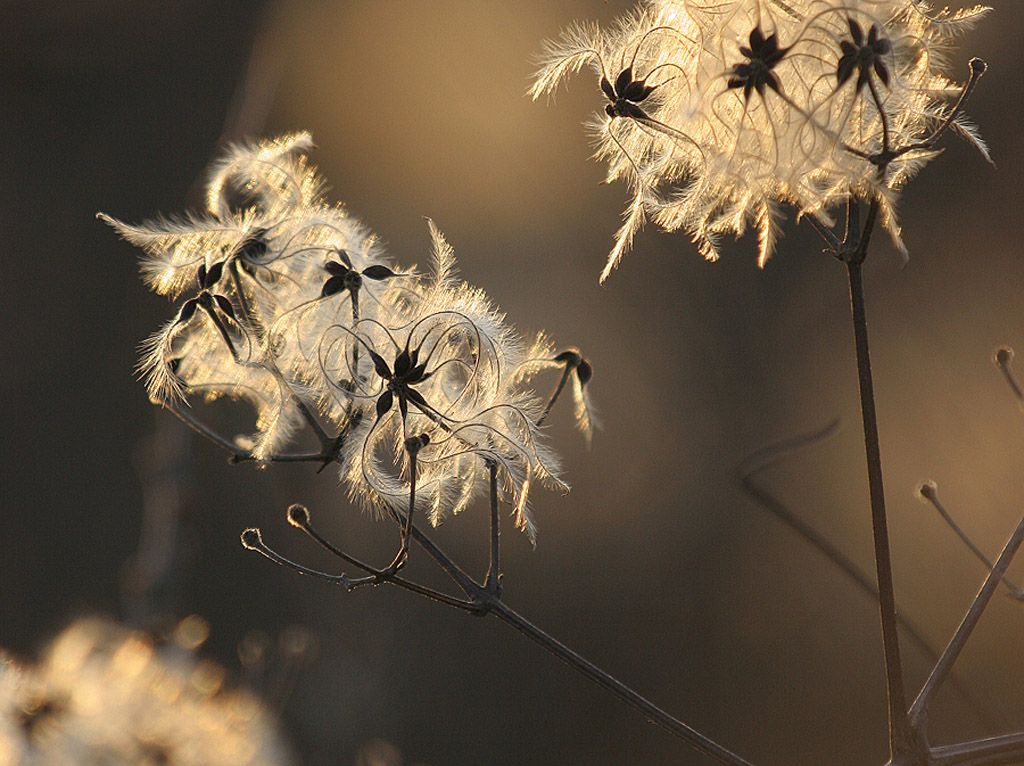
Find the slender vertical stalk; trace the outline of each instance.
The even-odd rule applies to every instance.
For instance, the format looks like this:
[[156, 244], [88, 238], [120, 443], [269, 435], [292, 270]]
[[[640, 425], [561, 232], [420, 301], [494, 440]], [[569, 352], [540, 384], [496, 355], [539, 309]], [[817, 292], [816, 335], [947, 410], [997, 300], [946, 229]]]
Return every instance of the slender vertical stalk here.
[[489, 473], [490, 505], [490, 561], [484, 587], [493, 593], [500, 596], [500, 524], [497, 479], [497, 462], [488, 458], [487, 465]]
[[[360, 316], [358, 293], [358, 288], [350, 289], [353, 328], [359, 326]], [[359, 378], [359, 343], [354, 343], [352, 353], [352, 372], [353, 378]], [[354, 385], [357, 381], [353, 380]]]
[[867, 463], [871, 513], [887, 687], [890, 741], [890, 755], [894, 761], [913, 752], [913, 742], [908, 720], [902, 669], [882, 476], [880, 449], [869, 350], [862, 273], [862, 258], [847, 261], [862, 413]]
[[[874, 601], [878, 601], [878, 588], [870, 573], [855, 562], [838, 546], [817, 530], [778, 498], [755, 481], [756, 475], [794, 451], [826, 438], [835, 432], [839, 421], [833, 421], [824, 431], [768, 447], [750, 456], [740, 468], [740, 484], [755, 501], [785, 524], [794, 532], [820, 552]], [[932, 663], [938, 660], [940, 653], [926, 636], [924, 632], [897, 611], [896, 618], [904, 636]], [[950, 679], [950, 683], [979, 720], [991, 730], [997, 729], [998, 724], [961, 681], [954, 676]]]
[[400, 526], [401, 530], [401, 542], [399, 550], [393, 561], [384, 571], [391, 574], [401, 569], [407, 561], [416, 500], [417, 456], [419, 448], [419, 441], [415, 439], [406, 439], [406, 450], [409, 456], [410, 468], [410, 485], [408, 512], [404, 521]]

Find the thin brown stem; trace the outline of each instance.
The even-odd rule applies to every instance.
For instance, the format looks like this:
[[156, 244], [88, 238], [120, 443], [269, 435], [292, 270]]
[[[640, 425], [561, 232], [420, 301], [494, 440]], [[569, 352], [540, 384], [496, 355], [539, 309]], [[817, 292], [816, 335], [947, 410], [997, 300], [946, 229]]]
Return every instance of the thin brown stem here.
[[[919, 488], [919, 495], [932, 505], [946, 523], [974, 555], [978, 559], [985, 565], [986, 569], [990, 571], [994, 570], [994, 565], [959, 525], [938, 498], [936, 486], [931, 482], [926, 482]], [[1011, 591], [1011, 595], [1015, 598], [1024, 600], [1024, 588], [1019, 587], [1005, 575], [1001, 579], [1006, 587]]]
[[[406, 450], [409, 456], [410, 466], [410, 483], [408, 512], [401, 526], [401, 537], [400, 548], [391, 564], [378, 576], [383, 579], [392, 575], [404, 567], [408, 558], [410, 535], [413, 522], [416, 498], [417, 460], [419, 445], [418, 439], [407, 439]], [[409, 445], [414, 442], [413, 446]]]
[[391, 575], [385, 578], [378, 578], [381, 572], [336, 549], [328, 543], [324, 542], [327, 547], [346, 561], [368, 573], [369, 577], [351, 578], [344, 574], [334, 575], [304, 566], [285, 558], [263, 543], [258, 529], [248, 529], [242, 535], [243, 546], [260, 554], [277, 564], [293, 570], [303, 575], [309, 576], [342, 586], [350, 591], [360, 586], [387, 583], [417, 594], [434, 601], [475, 614], [479, 613], [479, 607], [472, 602], [459, 599], [395, 575]]
[[953, 108], [940, 125], [928, 138], [901, 148], [893, 153], [896, 157], [914, 150], [929, 150], [933, 148], [947, 131], [955, 124], [967, 101], [970, 97], [980, 78], [987, 71], [987, 65], [981, 58], [972, 58], [969, 63], [971, 72], [970, 76]]
[[859, 245], [860, 231], [860, 200], [853, 198], [848, 198], [846, 206], [845, 228], [843, 242], [852, 247]]
[[935, 747], [931, 749], [931, 766], [1009, 766], [1024, 762], [1024, 731], [955, 745]]
[[[879, 595], [875, 580], [835, 544], [770, 492], [754, 481], [757, 474], [796, 451], [818, 444], [833, 435], [838, 429], [838, 421], [834, 421], [820, 431], [791, 439], [758, 451], [745, 460], [739, 469], [741, 485], [759, 504], [820, 552], [877, 604]], [[935, 663], [941, 654], [917, 626], [897, 611], [896, 618], [905, 635], [931, 663]], [[959, 679], [954, 676], [950, 682], [981, 722], [994, 728], [995, 723], [991, 717], [978, 703]]]
[[494, 460], [488, 459], [487, 464], [489, 472], [490, 516], [490, 539], [491, 545], [489, 566], [485, 580], [484, 587], [500, 598], [501, 592], [500, 555], [500, 523], [497, 478], [498, 465]]
[[892, 162], [905, 154], [917, 151], [931, 151], [948, 130], [955, 125], [978, 81], [987, 69], [985, 62], [978, 58], [973, 58], [969, 63], [971, 74], [956, 103], [939, 126], [927, 138], [893, 149], [890, 144], [888, 121], [872, 78], [867, 81], [881, 121], [883, 132], [883, 148], [876, 153], [870, 154], [842, 142], [844, 149], [870, 162], [876, 166], [880, 180], [885, 177], [887, 169]]
[[854, 257], [847, 261], [856, 352], [862, 417], [866, 452], [871, 513], [886, 679], [889, 725], [890, 755], [894, 760], [907, 758], [915, 749], [908, 719], [900, 650], [883, 483], [876, 410], [870, 360], [862, 270], [864, 256], [877, 213], [877, 201], [873, 201], [868, 221]]
[[955, 662], [992, 597], [1018, 549], [1024, 540], [1024, 516], [1002, 550], [993, 568], [989, 573], [953, 637], [940, 657], [910, 711], [910, 717], [916, 731], [923, 731], [927, 724], [929, 706], [934, 696], [950, 672]]
[[228, 270], [235, 292], [239, 305], [241, 317], [244, 319], [249, 331], [256, 337], [262, 337], [264, 333], [263, 328], [259, 326], [250, 306], [242, 285], [236, 258], [231, 258], [228, 263]]
[[377, 573], [376, 569], [338, 548], [323, 536], [313, 527], [308, 509], [304, 505], [294, 504], [288, 508], [287, 517], [288, 523], [299, 529], [326, 550], [346, 562], [367, 573]]
[[536, 643], [564, 662], [644, 715], [647, 719], [720, 763], [736, 766], [753, 766], [750, 762], [733, 753], [674, 717], [607, 673], [530, 622], [499, 600], [495, 600], [490, 605], [490, 613]]
[[883, 154], [887, 155], [891, 153], [890, 134], [888, 120], [875, 84], [874, 79], [869, 77], [868, 84], [872, 99], [876, 107], [883, 130]]
[[241, 537], [243, 546], [262, 555], [277, 564], [291, 569], [301, 574], [341, 585], [347, 589], [352, 590], [359, 585], [372, 581], [372, 578], [361, 578], [353, 579], [344, 574], [334, 575], [304, 566], [282, 556], [265, 544], [258, 529], [251, 528], [244, 531]]
[[438, 565], [468, 597], [479, 591], [481, 587], [460, 567], [425, 533], [414, 524], [410, 528], [411, 537]]
[[335, 440], [327, 434], [305, 402], [297, 395], [274, 364], [269, 364], [268, 368], [283, 386], [288, 389], [290, 399], [315, 435], [321, 446], [321, 454], [330, 454], [333, 448]]
[[307, 507], [294, 503], [287, 511], [288, 522], [302, 531], [327, 551], [360, 570], [377, 578], [382, 582], [390, 582], [436, 601], [476, 613], [480, 610], [475, 604], [401, 578], [396, 576], [382, 578], [382, 571], [375, 568], [340, 549], [320, 534], [313, 525]]
[[[554, 638], [507, 606], [498, 594], [474, 582], [424, 533], [412, 525], [410, 534], [463, 589], [469, 600], [463, 601], [410, 582], [393, 574], [387, 574], [379, 581], [390, 583], [476, 615], [491, 614], [529, 638], [600, 686], [606, 689], [670, 733], [721, 763], [731, 766], [753, 766], [750, 762], [738, 756], [674, 717]], [[289, 567], [300, 573], [343, 585], [349, 589], [368, 583], [373, 577], [354, 580], [343, 575], [332, 575], [308, 568], [285, 559], [264, 545], [257, 530], [251, 529], [243, 533], [243, 544], [281, 565]], [[293, 506], [289, 511], [289, 522], [305, 531], [323, 546], [359, 568], [372, 574], [376, 570], [341, 552], [312, 529], [307, 513], [302, 506]], [[398, 523], [405, 523], [404, 519], [397, 513], [393, 516]]]
[[994, 362], [1000, 370], [1011, 389], [1020, 406], [1024, 406], [1024, 392], [1016, 379], [1011, 367], [1011, 363], [1013, 358], [1013, 353], [1012, 349], [1004, 347], [997, 350], [992, 358]]
[[[354, 288], [349, 290], [350, 295], [351, 311], [353, 327], [358, 327], [360, 320], [360, 314], [358, 294], [358, 288]], [[352, 353], [352, 373], [355, 378], [359, 378], [359, 343], [354, 343]]]
[[233, 358], [236, 363], [241, 363], [241, 358], [230, 336], [230, 334], [218, 314], [218, 310], [209, 294], [204, 291], [200, 296], [199, 305], [205, 312], [212, 322], [228, 348]]
[[369, 574], [379, 574], [378, 570], [337, 547], [324, 537], [313, 527], [308, 509], [300, 504], [294, 504], [288, 508], [287, 517], [289, 524], [299, 529], [327, 551], [344, 561]]
[[[158, 403], [177, 417], [192, 430], [212, 443], [230, 453], [232, 462], [240, 462], [257, 461], [251, 451], [240, 447], [214, 431], [174, 401], [160, 401]], [[330, 457], [322, 452], [315, 453], [284, 453], [267, 457], [266, 460], [273, 462], [318, 462]]]
[[[463, 602], [391, 575], [381, 581], [393, 583], [477, 615], [492, 614], [514, 628], [587, 677], [642, 713], [650, 720], [721, 763], [731, 766], [753, 766], [751, 764], [669, 714], [641, 695], [560, 642], [518, 614], [502, 601], [500, 595], [476, 583], [422, 531], [413, 525], [409, 529], [412, 537], [463, 590], [470, 601]], [[317, 541], [333, 553], [336, 548], [314, 531], [309, 523], [308, 512], [295, 514], [289, 509], [289, 522], [308, 530]], [[295, 565], [274, 554], [267, 557], [306, 574], [345, 584], [340, 578]], [[368, 572], [374, 570], [344, 554], [341, 557]], [[247, 547], [258, 549], [256, 541], [242, 536]], [[406, 520], [397, 512], [392, 518], [402, 525]], [[265, 548], [259, 540], [258, 545]]]
[[815, 214], [810, 214], [805, 218], [815, 230], [825, 241], [827, 246], [832, 253], [837, 256], [842, 252], [842, 243], [832, 230]]

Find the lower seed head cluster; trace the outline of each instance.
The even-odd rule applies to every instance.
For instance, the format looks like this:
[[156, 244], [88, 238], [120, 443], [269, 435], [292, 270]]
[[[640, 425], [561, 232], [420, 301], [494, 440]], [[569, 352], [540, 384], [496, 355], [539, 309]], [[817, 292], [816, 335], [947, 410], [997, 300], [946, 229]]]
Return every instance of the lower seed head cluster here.
[[[282, 454], [311, 416], [336, 435], [341, 474], [353, 497], [379, 510], [409, 508], [412, 476], [405, 445], [408, 438], [426, 436], [416, 458], [415, 503], [435, 522], [462, 509], [488, 485], [491, 463], [498, 465], [500, 495], [515, 506], [518, 525], [532, 537], [536, 530], [526, 502], [532, 482], [568, 489], [559, 476], [559, 461], [538, 427], [544, 403], [532, 386], [538, 372], [562, 367], [545, 335], [526, 342], [480, 291], [457, 279], [452, 249], [431, 222], [432, 266], [426, 274], [399, 268], [385, 254], [376, 237], [344, 209], [324, 202], [322, 181], [304, 157], [313, 145], [309, 134], [301, 133], [232, 148], [212, 169], [204, 213], [131, 225], [101, 215], [129, 241], [145, 249], [140, 270], [151, 289], [182, 301], [175, 315], [145, 342], [139, 369], [154, 402], [187, 408], [193, 400], [226, 397], [247, 401], [256, 411], [256, 431], [235, 441], [255, 459], [267, 462]], [[576, 384], [578, 425], [589, 431], [593, 415], [583, 386]]]

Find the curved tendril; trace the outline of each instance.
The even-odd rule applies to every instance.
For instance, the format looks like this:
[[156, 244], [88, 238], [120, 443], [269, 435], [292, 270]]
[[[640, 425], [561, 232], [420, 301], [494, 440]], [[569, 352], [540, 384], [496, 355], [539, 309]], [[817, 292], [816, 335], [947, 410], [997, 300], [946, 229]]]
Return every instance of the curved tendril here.
[[679, 65], [674, 62], [664, 62], [653, 67], [646, 75], [645, 81], [659, 70], [668, 67], [673, 67], [679, 71], [678, 75], [672, 76], [667, 79], [650, 86], [653, 88], [658, 88], [674, 80], [682, 78], [687, 87], [687, 91], [691, 93], [690, 84], [688, 80], [686, 71]]
[[395, 339], [391, 329], [375, 318], [369, 317], [365, 317], [356, 322], [353, 329], [353, 333], [365, 347], [369, 351], [373, 350], [359, 334], [355, 332], [355, 328], [359, 328], [363, 325], [368, 325], [375, 326], [383, 332], [394, 347], [395, 352], [400, 352], [404, 346]]
[[634, 172], [635, 176], [638, 181], [642, 174], [637, 164], [618, 138], [614, 135], [614, 121], [608, 119], [607, 124], [607, 133], [612, 140], [618, 147], [623, 156], [627, 159]]
[[[356, 342], [361, 344], [368, 350], [373, 350], [358, 333], [342, 324], [334, 324], [325, 330], [321, 337], [321, 347], [328, 334], [333, 330], [338, 330], [351, 336]], [[358, 380], [358, 370], [352, 370], [346, 347], [342, 356], [345, 360], [352, 377], [352, 384], [362, 386], [365, 381]], [[358, 394], [354, 391], [345, 391], [352, 398], [374, 398], [383, 390], [383, 382], [381, 386], [376, 392], [369, 394]], [[331, 381], [323, 356], [323, 352], [318, 350], [318, 358], [328, 380], [334, 388], [345, 390]], [[340, 338], [331, 342], [328, 349], [328, 353], [332, 352], [336, 343], [341, 343]]]
[[[463, 313], [452, 309], [448, 309], [436, 312], [416, 322], [409, 332], [410, 339], [417, 327], [422, 323], [432, 318], [448, 315], [460, 318], [465, 325], [472, 328], [478, 352], [478, 361], [483, 355], [484, 345], [480, 338], [486, 338], [488, 347], [495, 369], [496, 381], [501, 379], [501, 362], [497, 347], [490, 338], [482, 334], [476, 323]], [[467, 386], [471, 384], [476, 375], [476, 370], [467, 382]], [[446, 328], [445, 333], [451, 332], [453, 328]]]
[[[683, 34], [680, 30], [676, 29], [670, 25], [659, 25], [652, 28], [644, 33], [636, 45], [630, 63], [630, 70], [634, 66], [640, 50], [650, 35], [656, 32], [663, 31], [669, 31], [677, 35], [690, 44], [699, 45], [698, 41], [694, 40]], [[624, 50], [621, 59], [621, 63], [624, 64]], [[650, 76], [650, 71], [645, 78]]]

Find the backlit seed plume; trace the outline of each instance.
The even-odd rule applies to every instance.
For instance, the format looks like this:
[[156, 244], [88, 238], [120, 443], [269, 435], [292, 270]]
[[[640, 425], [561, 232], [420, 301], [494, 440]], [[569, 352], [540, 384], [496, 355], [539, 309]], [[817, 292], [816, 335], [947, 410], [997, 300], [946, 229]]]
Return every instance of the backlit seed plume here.
[[47, 766], [54, 764], [116, 764], [186, 766], [270, 766], [294, 763], [272, 714], [248, 693], [226, 689], [224, 669], [208, 661], [197, 660], [189, 646], [159, 646], [146, 636], [101, 619], [82, 619], [72, 624], [51, 643], [39, 665], [21, 665], [0, 654], [0, 765]]
[[[899, 189], [937, 152], [933, 146], [910, 149], [929, 138], [949, 116], [962, 89], [951, 80], [946, 57], [956, 37], [986, 13], [987, 8], [937, 12], [918, 0], [652, 0], [605, 31], [592, 24], [577, 24], [546, 45], [531, 93], [534, 98], [553, 92], [563, 78], [587, 65], [595, 72], [605, 107], [593, 126], [599, 158], [608, 161], [608, 181], [623, 178], [634, 194], [601, 280], [616, 266], [647, 216], [667, 230], [684, 229], [707, 259], [717, 259], [722, 234], [741, 235], [750, 224], [758, 231], [760, 265], [774, 252], [784, 205], [830, 226], [839, 205], [852, 200], [879, 200], [882, 221], [897, 248], [905, 254], [895, 211]], [[950, 126], [987, 154], [987, 150], [969, 121], [958, 111]]]
[[330, 351], [323, 354], [333, 369], [344, 368], [351, 353], [361, 349], [373, 372], [361, 377], [348, 397], [361, 416], [346, 446], [346, 476], [354, 496], [378, 507], [401, 509], [409, 504], [410, 478], [403, 445], [408, 436], [428, 435], [428, 443], [418, 452], [417, 499], [436, 525], [447, 513], [457, 513], [486, 488], [488, 460], [499, 465], [504, 498], [515, 507], [517, 524], [533, 538], [536, 529], [527, 507], [528, 491], [533, 479], [564, 491], [569, 488], [557, 477], [559, 461], [546, 445], [537, 425], [542, 403], [528, 385], [530, 377], [522, 369], [527, 357], [523, 343], [481, 292], [455, 278], [452, 249], [432, 223], [434, 274], [414, 281], [410, 291], [417, 299], [394, 304], [390, 316], [356, 322], [351, 328], [339, 327], [323, 336]]
[[[198, 428], [188, 408], [197, 401], [224, 397], [246, 401], [256, 412], [255, 431], [232, 442], [248, 458], [267, 463], [283, 455], [299, 431], [309, 425], [323, 444], [335, 443], [325, 462], [338, 458], [352, 497], [386, 512], [407, 511], [414, 488], [406, 440], [421, 439], [415, 479], [415, 502], [435, 524], [486, 491], [492, 465], [498, 466], [499, 494], [514, 508], [517, 524], [533, 538], [536, 529], [527, 504], [530, 486], [539, 483], [565, 491], [557, 460], [540, 430], [545, 404], [531, 387], [538, 372], [564, 367], [544, 340], [529, 347], [481, 292], [456, 278], [452, 249], [431, 222], [434, 264], [427, 276], [397, 267], [386, 257], [376, 238], [343, 209], [323, 201], [323, 182], [303, 156], [312, 146], [310, 135], [301, 133], [274, 140], [231, 147], [211, 171], [204, 214], [131, 225], [100, 215], [127, 240], [143, 248], [142, 276], [155, 291], [181, 301], [172, 318], [143, 343], [139, 370], [152, 401], [172, 408]], [[580, 370], [574, 367], [578, 422], [589, 435], [591, 411]]]

